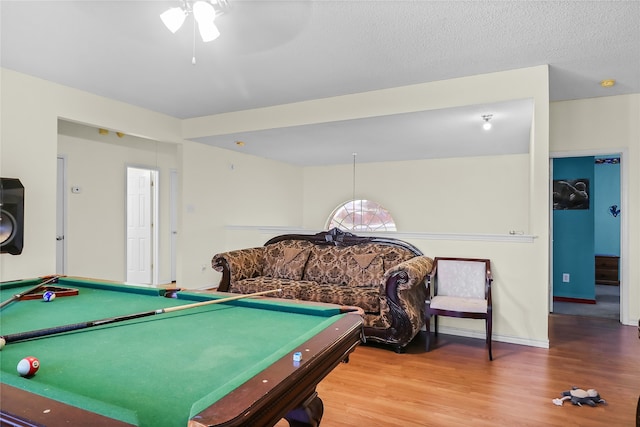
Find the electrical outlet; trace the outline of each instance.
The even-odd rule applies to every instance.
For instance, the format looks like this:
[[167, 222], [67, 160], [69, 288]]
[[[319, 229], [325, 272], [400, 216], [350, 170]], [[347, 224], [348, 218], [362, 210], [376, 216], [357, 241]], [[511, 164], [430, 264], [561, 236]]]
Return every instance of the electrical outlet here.
[[568, 273], [563, 273], [562, 277], [562, 281], [565, 283], [569, 283], [570, 281], [570, 274]]

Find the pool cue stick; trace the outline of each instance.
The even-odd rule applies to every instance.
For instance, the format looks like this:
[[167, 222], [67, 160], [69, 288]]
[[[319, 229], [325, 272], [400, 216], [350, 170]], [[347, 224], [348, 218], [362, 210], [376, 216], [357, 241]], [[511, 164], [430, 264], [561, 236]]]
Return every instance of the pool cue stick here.
[[24, 296], [28, 294], [32, 293], [36, 291], [43, 286], [57, 280], [60, 276], [51, 276], [46, 280], [33, 287], [22, 292], [14, 295], [10, 298], [0, 304], [0, 309], [4, 308], [7, 305], [22, 298]]
[[173, 312], [188, 309], [209, 305], [224, 303], [240, 299], [258, 296], [276, 292], [281, 292], [281, 288], [248, 294], [242, 294], [230, 297], [164, 308], [131, 314], [112, 317], [103, 319], [58, 326], [30, 331], [5, 335], [0, 337], [7, 344], [14, 342], [22, 341], [34, 338], [38, 338], [82, 329], [125, 321], [160, 314]]

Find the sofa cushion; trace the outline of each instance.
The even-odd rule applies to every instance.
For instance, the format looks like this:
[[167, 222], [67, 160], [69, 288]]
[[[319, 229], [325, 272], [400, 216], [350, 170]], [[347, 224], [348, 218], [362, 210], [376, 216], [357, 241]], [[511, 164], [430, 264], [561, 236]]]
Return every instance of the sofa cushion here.
[[404, 248], [393, 246], [369, 243], [365, 245], [361, 245], [361, 250], [366, 250], [363, 252], [372, 252], [380, 254], [383, 258], [384, 266], [385, 271], [403, 262], [413, 258], [415, 254]]
[[262, 277], [249, 278], [233, 283], [229, 292], [246, 294], [259, 292], [269, 290], [282, 289], [282, 293], [275, 293], [270, 296], [274, 297], [290, 299], [301, 299], [301, 289], [306, 288], [304, 287], [315, 285], [315, 283], [306, 281], [299, 281], [295, 280], [262, 276]]
[[346, 266], [345, 253], [345, 249], [332, 246], [327, 246], [321, 247], [317, 246], [312, 249], [304, 272], [303, 279], [323, 284], [348, 284], [348, 279], [345, 275]]
[[316, 282], [320, 284], [338, 284], [353, 286], [372, 286], [380, 284], [384, 274], [385, 264], [385, 246], [368, 244], [359, 246], [341, 247], [328, 246], [312, 248], [303, 277], [304, 279]]
[[383, 260], [382, 255], [377, 253], [367, 253], [363, 254], [349, 254], [346, 259], [346, 274], [349, 286], [366, 287], [374, 287], [379, 286], [384, 273]]
[[372, 287], [355, 287], [332, 284], [319, 284], [313, 283], [300, 288], [300, 299], [304, 300], [342, 305], [355, 306], [362, 308], [366, 313], [379, 313], [380, 309], [380, 289], [378, 286]]
[[310, 248], [288, 247], [280, 245], [275, 245], [266, 251], [265, 258], [264, 275], [269, 277], [296, 280], [301, 280], [304, 272], [305, 266], [309, 257]]

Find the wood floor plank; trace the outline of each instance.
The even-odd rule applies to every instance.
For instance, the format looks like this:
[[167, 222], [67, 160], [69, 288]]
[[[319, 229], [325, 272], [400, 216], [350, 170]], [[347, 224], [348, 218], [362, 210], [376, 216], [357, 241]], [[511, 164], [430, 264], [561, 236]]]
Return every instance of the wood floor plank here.
[[[424, 336], [420, 335], [409, 345], [405, 354], [397, 354], [383, 347], [361, 346], [351, 355], [349, 363], [338, 366], [317, 388], [325, 406], [322, 427], [415, 426], [584, 426], [636, 426], [636, 405], [640, 392], [640, 344], [637, 327], [625, 326], [614, 320], [551, 314], [550, 319], [550, 349], [544, 349], [505, 343], [494, 342], [494, 362], [488, 360], [483, 340], [477, 339], [440, 335], [429, 353], [424, 352]], [[575, 406], [568, 402], [561, 406], [554, 405], [551, 400], [573, 386], [596, 389], [608, 403], [597, 407]]]

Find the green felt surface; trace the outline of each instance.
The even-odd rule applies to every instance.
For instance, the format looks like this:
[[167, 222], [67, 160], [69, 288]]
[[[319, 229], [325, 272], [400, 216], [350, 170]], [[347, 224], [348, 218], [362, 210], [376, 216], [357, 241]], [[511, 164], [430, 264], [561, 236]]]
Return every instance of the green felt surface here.
[[[293, 303], [258, 300], [240, 300], [233, 303], [212, 305], [169, 313], [22, 342], [10, 343], [0, 352], [1, 379], [5, 383], [54, 399], [124, 421], [143, 426], [164, 425], [186, 425], [188, 418], [215, 402], [337, 320], [337, 310], [332, 308], [301, 306]], [[4, 307], [1, 313], [0, 335], [104, 318], [185, 304], [211, 297], [186, 293], [177, 299], [163, 298], [159, 289], [130, 287], [61, 278], [59, 285], [79, 288], [79, 296], [57, 298], [51, 302], [36, 300], [17, 301]], [[30, 379], [20, 377], [15, 370], [19, 360], [30, 355], [40, 359], [41, 369]], [[26, 282], [0, 284], [0, 301], [4, 301], [34, 283]]]

